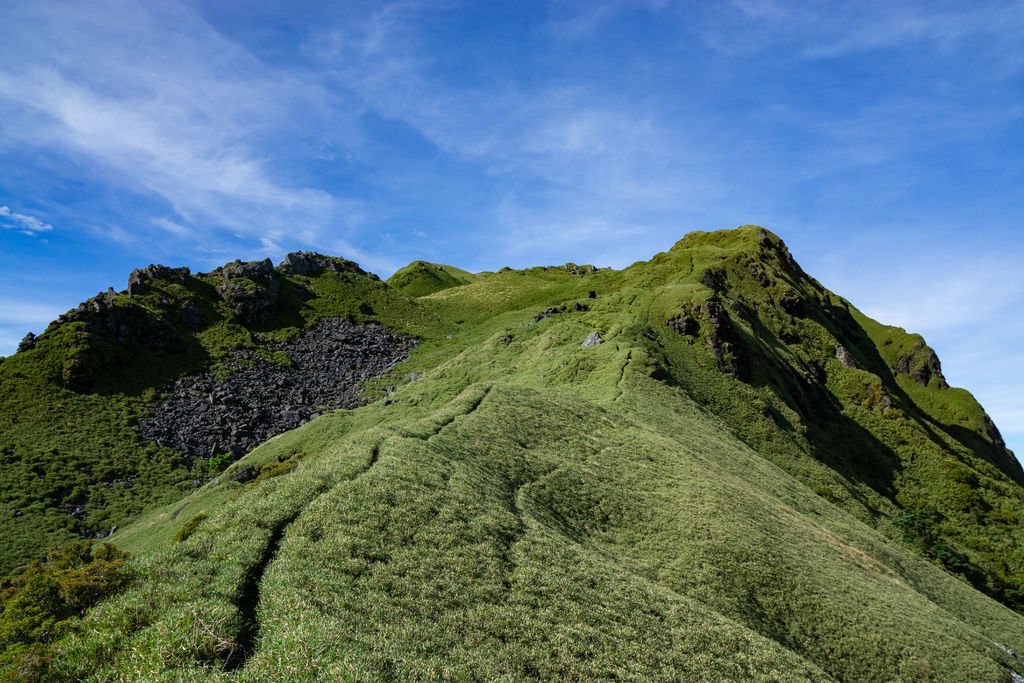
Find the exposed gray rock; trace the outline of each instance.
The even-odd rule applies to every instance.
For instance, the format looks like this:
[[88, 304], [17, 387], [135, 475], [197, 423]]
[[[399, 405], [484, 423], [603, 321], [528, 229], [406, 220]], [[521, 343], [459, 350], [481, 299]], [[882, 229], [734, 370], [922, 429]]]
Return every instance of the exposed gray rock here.
[[133, 270], [129, 276], [127, 292], [131, 297], [145, 292], [147, 282], [154, 280], [159, 280], [175, 284], [185, 285], [190, 274], [190, 269], [186, 267], [173, 268], [157, 264], [152, 264], [144, 268]]
[[356, 324], [341, 318], [322, 319], [290, 343], [268, 347], [268, 351], [285, 353], [291, 363], [286, 367], [275, 364], [252, 350], [234, 351], [229, 362], [233, 372], [224, 379], [218, 379], [212, 372], [180, 379], [168, 388], [166, 398], [152, 408], [151, 415], [140, 422], [139, 431], [145, 438], [195, 457], [206, 457], [230, 451], [241, 455], [276, 434], [297, 427], [328, 409], [355, 407], [363, 402], [360, 386], [363, 381], [383, 374], [405, 359], [416, 343], [377, 324]]
[[581, 345], [582, 347], [586, 348], [596, 346], [604, 343], [602, 336], [596, 331], [592, 331], [584, 340]]
[[724, 272], [720, 269], [706, 269], [701, 276], [701, 283], [710, 289], [717, 292], [725, 290], [726, 277]]
[[36, 341], [36, 336], [33, 332], [28, 332], [19, 343], [17, 348], [17, 352], [22, 352], [30, 350], [35, 347]]
[[67, 386], [79, 389], [87, 388], [96, 379], [96, 374], [111, 363], [128, 362], [139, 349], [145, 347], [161, 353], [172, 353], [184, 350], [184, 342], [175, 329], [162, 316], [132, 302], [105, 293], [101, 293], [59, 316], [55, 324], [83, 322], [87, 332], [93, 336], [92, 344], [84, 352], [106, 360], [87, 362], [81, 357], [72, 359], [63, 375], [63, 380]]
[[928, 386], [932, 378], [936, 379], [938, 388], [948, 388], [947, 384], [941, 369], [941, 364], [933, 349], [920, 343], [914, 349], [897, 360], [896, 367], [897, 371], [909, 376], [923, 386]]
[[342, 273], [351, 272], [366, 276], [372, 279], [379, 279], [376, 275], [366, 272], [356, 263], [342, 258], [328, 256], [309, 251], [301, 251], [287, 254], [278, 267], [282, 273], [304, 276], [314, 276], [326, 271]]
[[564, 269], [571, 275], [578, 276], [582, 276], [597, 272], [601, 269], [590, 264], [580, 265], [571, 262], [564, 265]]
[[231, 475], [231, 480], [240, 483], [245, 483], [254, 479], [255, 479], [258, 474], [258, 469], [253, 467], [244, 467]]
[[701, 328], [704, 332], [705, 339], [712, 352], [720, 370], [738, 376], [742, 375], [743, 371], [742, 359], [739, 353], [738, 336], [728, 311], [717, 297], [712, 297], [698, 307], [698, 314], [702, 321]]
[[214, 271], [224, 279], [237, 278], [243, 278], [255, 281], [260, 280], [273, 273], [274, 268], [271, 260], [267, 258], [261, 261], [245, 262], [236, 260], [225, 265]]
[[274, 268], [269, 258], [258, 262], [248, 262], [234, 261], [214, 271], [210, 274], [219, 277], [217, 292], [228, 305], [236, 319], [245, 326], [253, 326], [270, 319], [277, 311], [278, 298], [280, 291], [280, 284], [274, 276]]
[[844, 367], [851, 368], [856, 368], [857, 364], [852, 354], [841, 344], [836, 344], [835, 357]]
[[566, 310], [565, 306], [560, 307], [550, 307], [542, 311], [533, 317], [537, 323], [545, 318], [565, 312]]

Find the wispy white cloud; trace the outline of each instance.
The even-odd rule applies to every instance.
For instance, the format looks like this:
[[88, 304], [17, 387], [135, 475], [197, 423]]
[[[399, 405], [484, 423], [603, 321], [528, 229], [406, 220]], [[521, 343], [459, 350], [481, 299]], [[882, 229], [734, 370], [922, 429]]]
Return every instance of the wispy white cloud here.
[[[809, 43], [801, 54], [808, 58], [831, 58], [873, 50], [924, 45], [942, 51], [954, 50], [966, 40], [982, 39], [988, 43], [987, 49], [1009, 47], [1014, 35], [1019, 36], [1024, 24], [1024, 4], [1012, 3], [978, 4], [965, 9], [950, 7], [936, 7], [934, 3], [918, 4], [914, 3], [892, 4], [852, 3], [828, 19], [825, 15], [817, 15], [816, 24], [820, 30], [818, 41]], [[992, 56], [1002, 59], [1014, 56], [1012, 50], [1000, 56], [993, 51]], [[1017, 59], [1006, 64], [1020, 66]]]
[[183, 239], [193, 238], [197, 235], [197, 231], [193, 228], [183, 225], [180, 223], [164, 217], [151, 218], [151, 223], [165, 232], [175, 237]]
[[1024, 283], [1019, 283], [1015, 275], [1017, 269], [1010, 264], [1002, 264], [979, 260], [970, 260], [957, 264], [946, 264], [949, 268], [931, 267], [906, 267], [872, 275], [873, 285], [862, 284], [850, 287], [857, 290], [865, 300], [863, 304], [865, 312], [878, 320], [926, 334], [970, 328], [994, 319], [1004, 312], [1024, 303]]
[[605, 0], [601, 2], [558, 2], [552, 4], [552, 11], [555, 16], [546, 23], [545, 30], [550, 36], [564, 40], [576, 40], [589, 37], [624, 12], [638, 9], [657, 11], [664, 9], [668, 4], [668, 0]]
[[[582, 80], [561, 81], [554, 85], [509, 80], [493, 88], [470, 88], [449, 84], [439, 75], [418, 31], [425, 9], [415, 3], [395, 3], [358, 22], [312, 37], [306, 53], [330, 67], [336, 83], [356, 93], [371, 110], [410, 126], [450, 158], [479, 167], [487, 178], [502, 189], [478, 217], [481, 224], [493, 227], [488, 249], [498, 261], [526, 254], [529, 250], [572, 252], [578, 257], [612, 251], [612, 245], [626, 235], [641, 236], [648, 251], [675, 240], [694, 205], [723, 196], [713, 139], [698, 121], [689, 127], [680, 124], [679, 111], [669, 111], [648, 101], [608, 96], [599, 83]], [[562, 7], [544, 28], [558, 39], [592, 32], [632, 3]], [[656, 10], [662, 3], [640, 3]]]
[[[271, 231], [291, 230], [296, 224], [314, 236], [353, 228], [360, 202], [289, 181], [278, 172], [274, 149], [302, 128], [303, 112], [316, 112], [327, 94], [300, 73], [267, 68], [184, 7], [168, 3], [153, 5], [122, 2], [114, 12], [75, 6], [25, 8], [10, 19], [9, 35], [46, 36], [45, 44], [37, 47], [31, 39], [12, 39], [0, 52], [0, 99], [18, 111], [7, 139], [84, 159], [87, 167], [116, 185], [161, 198], [185, 222], [257, 240]], [[152, 224], [166, 232], [171, 226], [162, 218]]]
[[48, 232], [53, 230], [52, 226], [32, 216], [25, 214], [12, 211], [8, 206], [0, 206], [0, 227], [8, 229], [14, 229], [24, 234], [32, 236], [42, 232]]

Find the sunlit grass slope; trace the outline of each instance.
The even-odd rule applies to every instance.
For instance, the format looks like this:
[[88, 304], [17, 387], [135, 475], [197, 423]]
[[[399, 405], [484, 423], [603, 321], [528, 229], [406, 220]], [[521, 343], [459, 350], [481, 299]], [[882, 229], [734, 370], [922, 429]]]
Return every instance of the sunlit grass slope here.
[[[339, 680], [705, 679], [710, 680], [999, 680], [1010, 661], [1000, 646], [1020, 648], [1023, 619], [835, 507], [745, 445], [679, 389], [648, 377], [641, 347], [621, 331], [596, 348], [579, 348], [586, 320], [535, 331], [530, 338], [508, 344], [492, 338], [402, 389], [394, 402], [329, 416], [270, 442], [235, 467], [300, 456], [292, 473], [249, 485], [219, 483], [126, 531], [118, 541], [139, 555], [141, 579], [131, 590], [98, 608], [56, 654], [53, 676], [101, 680], [139, 674], [156, 679]], [[496, 352], [533, 367], [506, 381], [479, 367]], [[209, 515], [184, 542], [172, 544], [171, 532], [202, 511]], [[538, 346], [561, 363], [533, 363]], [[558, 371], [573, 373], [568, 385], [551, 377]]]
[[[690, 234], [668, 251], [621, 271], [564, 266], [501, 272], [411, 296], [366, 284], [369, 308], [338, 290], [346, 309], [402, 327], [422, 341], [408, 362], [375, 385], [398, 384], [397, 391], [357, 410], [331, 413], [270, 441], [188, 496], [139, 516], [111, 540], [133, 554], [134, 583], [90, 611], [29, 672], [51, 680], [864, 680], [1001, 681], [1022, 665], [1008, 651], [1023, 651], [1024, 499], [1020, 469], [981, 407], [966, 391], [946, 387], [934, 355], [919, 337], [875, 323], [802, 272], [778, 237], [750, 225], [736, 231]], [[306, 304], [304, 316], [325, 315], [338, 308], [327, 293]], [[244, 485], [230, 478], [244, 467], [260, 474]], [[603, 343], [581, 345], [595, 331]]]
[[445, 289], [471, 283], [479, 279], [481, 275], [472, 273], [447, 265], [430, 263], [422, 261], [416, 261], [396, 271], [388, 281], [389, 285], [413, 297], [423, 296]]

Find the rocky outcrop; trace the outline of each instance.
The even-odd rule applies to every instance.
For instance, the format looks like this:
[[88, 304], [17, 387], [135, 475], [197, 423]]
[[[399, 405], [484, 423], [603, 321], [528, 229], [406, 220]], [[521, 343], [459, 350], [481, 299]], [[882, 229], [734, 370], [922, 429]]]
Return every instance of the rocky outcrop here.
[[582, 347], [587, 348], [599, 345], [604, 343], [604, 340], [600, 334], [600, 333], [596, 331], [592, 331], [583, 341], [581, 344]]
[[328, 256], [310, 251], [300, 251], [287, 254], [277, 268], [282, 272], [289, 275], [310, 276], [315, 276], [325, 272], [333, 272], [342, 273], [349, 272], [379, 280], [378, 276], [363, 270], [357, 263], [342, 258]]
[[157, 280], [174, 284], [185, 285], [190, 275], [190, 269], [186, 267], [173, 268], [157, 264], [152, 264], [144, 268], [133, 270], [129, 276], [127, 292], [130, 296], [136, 296], [145, 292], [147, 283], [153, 280]]
[[600, 268], [589, 264], [579, 265], [571, 262], [565, 264], [564, 268], [567, 273], [574, 276], [582, 276], [600, 271]]
[[540, 312], [534, 316], [534, 322], [539, 322], [544, 319], [552, 316], [570, 312], [585, 312], [590, 310], [588, 305], [577, 302], [570, 305], [563, 305], [555, 307], [550, 307]]
[[131, 351], [144, 346], [159, 352], [169, 353], [183, 350], [183, 342], [173, 327], [149, 311], [132, 303], [118, 302], [115, 295], [108, 293], [101, 293], [58, 317], [57, 323], [83, 322], [89, 332], [102, 335], [123, 349]]
[[698, 321], [692, 316], [688, 314], [677, 314], [666, 321], [666, 325], [675, 333], [683, 336], [692, 337], [698, 334], [700, 327]]
[[36, 340], [36, 336], [33, 332], [28, 332], [19, 343], [17, 349], [18, 353], [30, 350], [35, 347]]
[[698, 313], [703, 322], [701, 329], [704, 333], [705, 340], [712, 352], [720, 370], [738, 376], [742, 374], [743, 368], [738, 346], [738, 339], [733, 322], [727, 310], [718, 298], [713, 297], [699, 306]]
[[774, 254], [778, 260], [789, 274], [798, 278], [803, 278], [807, 276], [794, 258], [783, 240], [765, 230], [761, 230], [759, 236], [759, 245], [763, 253]]
[[716, 292], [720, 292], [726, 289], [727, 278], [725, 272], [717, 268], [705, 270], [701, 275], [700, 282], [706, 287]]
[[237, 260], [210, 273], [219, 279], [216, 290], [221, 299], [227, 304], [233, 315], [240, 323], [248, 327], [257, 325], [270, 319], [278, 310], [278, 301], [281, 285], [275, 277], [274, 268], [270, 259], [256, 262], [242, 262]]
[[857, 364], [852, 354], [841, 344], [837, 343], [835, 351], [835, 357], [844, 367], [851, 368], [856, 368]]
[[923, 342], [918, 344], [909, 352], [898, 358], [895, 367], [896, 371], [910, 377], [923, 386], [928, 386], [933, 378], [939, 388], [947, 388], [948, 386], [941, 369], [941, 364], [933, 349], [927, 346]]
[[778, 298], [778, 305], [788, 314], [797, 317], [802, 317], [806, 315], [807, 309], [804, 300], [798, 292], [791, 287], [787, 287]]
[[229, 451], [242, 454], [276, 434], [296, 427], [326, 410], [355, 407], [364, 401], [360, 386], [365, 380], [382, 375], [407, 357], [416, 342], [376, 324], [356, 324], [342, 318], [322, 319], [291, 343], [268, 347], [267, 352], [288, 358], [289, 364], [276, 363], [254, 350], [234, 351], [228, 363], [232, 371], [226, 378], [219, 378], [212, 372], [180, 379], [168, 388], [166, 398], [154, 406], [151, 415], [140, 423], [139, 431], [145, 438], [195, 457], [206, 457]]

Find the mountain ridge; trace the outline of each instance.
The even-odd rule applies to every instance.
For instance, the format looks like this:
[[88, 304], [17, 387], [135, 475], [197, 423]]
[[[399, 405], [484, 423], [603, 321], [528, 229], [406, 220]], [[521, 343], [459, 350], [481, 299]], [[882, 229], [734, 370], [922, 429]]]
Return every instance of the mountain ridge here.
[[[69, 504], [83, 506], [82, 531], [114, 516], [90, 518], [117, 474], [138, 475], [129, 487], [146, 493], [118, 513], [127, 524], [110, 538], [140, 557], [142, 583], [89, 618], [119, 633], [110, 610], [127, 609], [152, 576], [197, 562], [224, 579], [224, 648], [208, 642], [209, 666], [266, 672], [277, 634], [263, 627], [256, 639], [229, 625], [260, 615], [229, 596], [260, 588], [260, 605], [298, 599], [279, 577], [303, 577], [301, 539], [326, 533], [354, 553], [342, 537], [368, 525], [373, 516], [318, 517], [319, 533], [310, 528], [322, 498], [352, 489], [386, 522], [381, 540], [410, 563], [433, 562], [417, 542], [400, 551], [406, 533], [441, 534], [415, 512], [421, 495], [454, 514], [479, 494], [487, 525], [463, 529], [503, 567], [507, 531], [562, 558], [570, 542], [608, 585], [630, 575], [656, 592], [670, 588], [710, 620], [715, 613], [780, 647], [769, 659], [798, 667], [806, 677], [861, 678], [876, 670], [894, 678], [919, 678], [933, 671], [1004, 671], [1014, 663], [963, 632], [959, 665], [916, 639], [924, 626], [911, 613], [932, 610], [946, 633], [986, 628], [978, 614], [1008, 625], [994, 640], [1013, 650], [1012, 622], [950, 573], [1019, 611], [1023, 605], [1022, 472], [994, 425], [969, 392], [947, 386], [936, 355], [921, 338], [872, 321], [803, 272], [781, 238], [757, 226], [687, 235], [665, 252], [621, 270], [561, 265], [481, 274], [433, 290], [441, 272], [456, 280], [451, 267], [425, 263], [384, 284], [350, 262], [307, 253], [288, 256], [278, 269], [267, 262], [237, 263], [197, 276], [155, 266], [133, 273], [128, 290], [91, 300], [0, 365], [0, 376], [21, 400], [4, 405], [5, 420], [15, 407], [40, 437], [71, 442], [69, 435], [39, 431], [57, 401], [80, 407], [83, 434], [121, 425], [106, 450], [144, 445], [135, 425], [156, 407], [168, 382], [209, 371], [214, 393], [242, 357], [289, 371], [292, 346], [321, 320], [381, 325], [418, 341], [407, 361], [363, 383], [365, 407], [323, 415], [251, 451], [245, 446], [229, 458], [191, 456], [155, 445], [144, 451], [149, 467], [167, 458], [162, 480], [129, 459], [95, 483], [80, 481], [69, 490], [49, 489], [21, 524], [41, 524]], [[864, 638], [840, 637], [839, 623], [811, 617], [821, 607], [804, 550], [837, 556], [818, 568], [852, 591], [872, 588], [909, 630], [883, 659], [874, 658]], [[520, 674], [592, 675], [609, 667], [538, 658], [536, 633], [512, 656]], [[6, 485], [18, 467], [44, 467], [42, 481], [62, 477], [56, 458], [26, 458], [33, 434], [27, 427], [4, 445]], [[409, 677], [424, 676], [445, 659], [408, 660], [398, 640], [392, 665], [344, 645], [365, 676], [396, 666]], [[196, 586], [194, 596], [163, 594], [145, 619], [156, 630], [184, 603], [198, 616], [222, 599]], [[210, 552], [240, 534], [236, 551], [260, 578], [242, 583]], [[247, 510], [264, 488], [287, 513], [278, 527]], [[795, 601], [790, 607], [766, 578], [767, 552], [776, 554]], [[413, 482], [449, 468], [467, 500]], [[363, 567], [350, 580], [388, 574], [366, 546], [349, 560]], [[85, 663], [86, 639], [62, 643], [66, 676]], [[636, 435], [668, 479], [642, 474], [651, 464], [615, 431]], [[52, 540], [13, 534], [22, 547], [42, 547], [77, 535], [55, 524]], [[635, 478], [696, 516], [681, 517], [629, 483]], [[639, 534], [653, 534], [647, 515], [663, 516], [673, 533], [648, 546]], [[829, 598], [869, 626], [868, 612], [827, 589]], [[755, 559], [741, 565], [718, 537], [731, 537]], [[647, 514], [608, 487], [623, 486], [651, 506]], [[495, 664], [449, 655], [452, 662], [490, 672]], [[32, 383], [55, 394], [28, 400], [21, 388]], [[365, 610], [356, 594], [340, 588], [350, 610]], [[928, 654], [915, 665], [905, 649], [912, 642]], [[663, 666], [687, 670], [669, 646]], [[823, 657], [830, 647], [848, 653], [840, 665]], [[508, 577], [520, 598], [537, 587]], [[685, 463], [701, 463], [716, 477], [700, 478]], [[728, 507], [729, 489], [752, 502]], [[178, 544], [173, 539], [190, 520], [199, 520]], [[771, 676], [749, 660], [739, 670]], [[368, 476], [384, 488], [376, 492], [358, 483]], [[114, 672], [127, 660], [109, 649]], [[474, 596], [490, 579], [464, 585]], [[621, 469], [608, 452], [640, 469]], [[103, 441], [80, 437], [83, 451]], [[259, 532], [230, 520], [251, 518]], [[354, 444], [351, 456], [337, 450], [340, 443]], [[266, 606], [284, 624], [288, 613]], [[707, 538], [691, 530], [709, 523]], [[574, 605], [566, 594], [550, 604]], [[581, 345], [594, 332], [600, 343]]]

